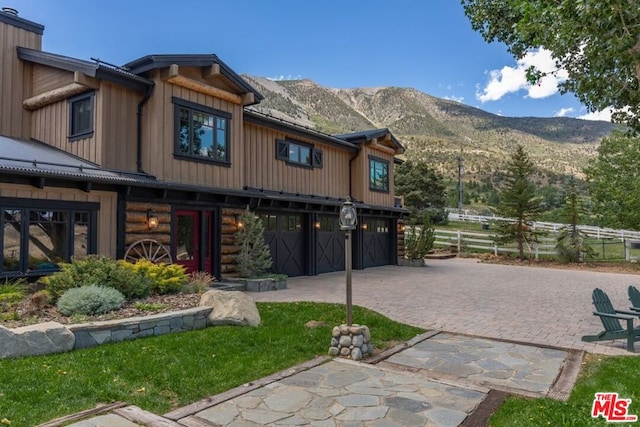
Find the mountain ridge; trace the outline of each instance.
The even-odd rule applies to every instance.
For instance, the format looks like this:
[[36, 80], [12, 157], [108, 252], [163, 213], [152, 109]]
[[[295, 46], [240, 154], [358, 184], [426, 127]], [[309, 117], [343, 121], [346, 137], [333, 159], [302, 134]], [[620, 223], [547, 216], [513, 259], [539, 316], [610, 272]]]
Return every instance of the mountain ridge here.
[[428, 161], [447, 178], [457, 174], [457, 157], [462, 156], [465, 164], [465, 180], [486, 180], [502, 172], [515, 145], [519, 143], [524, 145], [539, 171], [540, 183], [547, 183], [556, 179], [558, 175], [573, 175], [582, 179], [582, 170], [590, 158], [595, 157], [600, 140], [619, 127], [611, 123], [590, 121], [566, 117], [541, 118], [537, 117], [510, 117], [500, 116], [455, 101], [438, 98], [413, 88], [381, 87], [342, 89], [324, 87], [309, 79], [278, 81], [256, 76], [242, 75], [266, 98], [252, 109], [330, 134], [345, 133], [374, 128], [389, 128], [407, 148], [406, 157]]

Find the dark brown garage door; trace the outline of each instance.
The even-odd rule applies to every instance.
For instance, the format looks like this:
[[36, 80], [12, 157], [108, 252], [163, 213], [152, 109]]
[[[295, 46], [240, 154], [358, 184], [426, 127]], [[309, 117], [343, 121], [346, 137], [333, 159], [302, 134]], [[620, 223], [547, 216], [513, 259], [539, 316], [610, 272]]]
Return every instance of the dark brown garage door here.
[[298, 214], [274, 214], [266, 213], [261, 215], [265, 229], [265, 241], [269, 245], [273, 261], [272, 270], [275, 273], [285, 274], [290, 277], [300, 276], [305, 274], [304, 261], [304, 235], [302, 215]]
[[318, 274], [337, 271], [341, 271], [345, 269], [344, 239], [345, 235], [344, 231], [340, 231], [338, 216], [319, 216], [316, 225], [316, 270]]
[[366, 218], [362, 220], [363, 234], [363, 263], [365, 268], [392, 264], [391, 259], [391, 235], [390, 231], [389, 220], [383, 219]]

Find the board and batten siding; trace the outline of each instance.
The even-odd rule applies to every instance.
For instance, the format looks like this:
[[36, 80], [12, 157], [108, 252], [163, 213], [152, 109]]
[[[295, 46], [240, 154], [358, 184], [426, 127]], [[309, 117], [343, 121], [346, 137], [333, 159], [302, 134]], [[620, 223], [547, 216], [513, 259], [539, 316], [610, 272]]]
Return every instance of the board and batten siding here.
[[[122, 170], [133, 172], [137, 171], [136, 159], [137, 153], [137, 106], [144, 95], [129, 89], [109, 83], [102, 82], [99, 92], [100, 97], [96, 91], [96, 103], [100, 102], [101, 106], [96, 114], [95, 131], [97, 135], [98, 144], [102, 149], [100, 165], [104, 168]], [[147, 114], [148, 110], [143, 109], [143, 114]]]
[[98, 142], [101, 138], [98, 138], [99, 133], [96, 128], [103, 126], [97, 118], [101, 116], [101, 91], [97, 89], [94, 100], [95, 104], [94, 119], [94, 132], [91, 137], [73, 141], [68, 140], [69, 128], [69, 103], [66, 99], [42, 107], [32, 112], [32, 137], [37, 140], [97, 164], [101, 165], [102, 157], [102, 153]]
[[97, 191], [92, 191], [88, 193], [73, 189], [48, 187], [41, 189], [26, 185], [14, 184], [3, 184], [0, 188], [0, 197], [4, 197], [77, 202], [88, 202], [99, 203], [100, 207], [98, 213], [97, 248], [98, 254], [104, 255], [113, 258], [116, 256], [117, 216], [117, 193], [113, 192]]
[[0, 73], [2, 77], [0, 84], [0, 134], [7, 136], [28, 139], [30, 135], [29, 113], [23, 109], [22, 104], [23, 100], [31, 96], [31, 65], [18, 60], [16, 47], [20, 46], [40, 50], [42, 36], [0, 21]]
[[339, 198], [349, 196], [349, 161], [353, 153], [330, 145], [321, 144], [316, 141], [295, 136], [293, 140], [309, 144], [323, 151], [323, 166], [319, 168], [309, 168], [290, 164], [283, 160], [276, 159], [276, 139], [287, 139], [287, 134], [251, 123], [245, 123], [245, 182], [250, 187], [308, 195], [325, 196]]
[[[143, 117], [143, 132], [142, 167], [146, 172], [155, 176], [160, 180], [215, 187], [241, 189], [243, 185], [243, 119], [241, 106], [160, 80], [158, 70], [154, 74], [156, 84], [153, 94], [144, 108]], [[230, 121], [230, 166], [194, 160], [186, 160], [174, 158], [174, 110], [173, 97], [230, 113], [232, 117]]]
[[62, 70], [47, 66], [38, 64], [33, 64], [33, 85], [32, 96], [36, 96], [55, 89], [61, 88], [74, 82], [74, 73], [66, 70]]
[[[394, 207], [393, 179], [394, 175], [394, 159], [393, 155], [377, 150], [371, 148], [365, 145], [360, 152], [357, 158], [353, 161], [352, 168], [353, 192], [353, 197], [357, 200], [361, 200], [367, 204], [377, 206], [385, 206]], [[389, 192], [375, 191], [370, 190], [369, 185], [369, 155], [389, 162]]]

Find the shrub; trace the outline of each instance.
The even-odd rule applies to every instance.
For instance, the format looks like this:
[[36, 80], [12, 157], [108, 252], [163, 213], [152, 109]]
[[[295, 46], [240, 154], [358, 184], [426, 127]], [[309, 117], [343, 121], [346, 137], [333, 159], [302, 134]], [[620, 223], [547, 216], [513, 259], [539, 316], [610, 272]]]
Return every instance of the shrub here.
[[70, 289], [95, 284], [116, 289], [128, 299], [147, 297], [151, 292], [152, 279], [141, 272], [133, 268], [132, 264], [122, 261], [116, 261], [103, 256], [92, 255], [80, 260], [74, 260], [70, 263], [59, 263], [60, 271], [40, 279], [40, 283], [44, 284], [51, 297], [51, 301], [55, 303], [61, 295]]
[[30, 299], [30, 303], [33, 308], [38, 311], [43, 309], [49, 303], [50, 299], [49, 293], [45, 290], [42, 290], [35, 292], [31, 295]]
[[405, 256], [409, 259], [421, 259], [430, 252], [433, 247], [433, 244], [435, 240], [435, 232], [433, 227], [429, 222], [428, 216], [424, 216], [422, 226], [419, 228], [414, 224], [407, 228], [405, 232]]
[[272, 259], [269, 247], [266, 243], [264, 237], [264, 229], [261, 219], [247, 208], [238, 220], [244, 225], [238, 228], [234, 236], [236, 245], [240, 247], [240, 252], [237, 257], [237, 261], [238, 271], [241, 277], [254, 278], [263, 276], [272, 267]]
[[134, 270], [149, 277], [151, 281], [151, 292], [157, 294], [177, 293], [188, 280], [188, 276], [185, 272], [185, 267], [178, 264], [155, 264], [150, 261], [145, 259], [140, 259], [133, 266]]
[[208, 273], [201, 271], [196, 272], [192, 272], [189, 276], [188, 283], [182, 286], [181, 293], [190, 294], [201, 294], [205, 292], [209, 286], [213, 285], [215, 278]]
[[26, 295], [27, 291], [27, 283], [25, 279], [17, 279], [15, 280], [5, 279], [4, 283], [0, 283], [0, 304], [6, 304], [10, 305], [14, 303], [18, 302], [23, 299]]
[[94, 285], [93, 284], [77, 288], [73, 288], [66, 291], [59, 299], [57, 305], [58, 311], [64, 315], [69, 316], [78, 314], [87, 315], [103, 314], [121, 308], [125, 302], [125, 298], [122, 293], [115, 289], [107, 287]]
[[119, 260], [115, 262], [116, 267], [112, 272], [106, 285], [120, 291], [128, 300], [142, 298], [149, 296], [152, 292], [153, 282], [152, 278], [140, 271], [136, 270], [133, 264], [123, 260]]

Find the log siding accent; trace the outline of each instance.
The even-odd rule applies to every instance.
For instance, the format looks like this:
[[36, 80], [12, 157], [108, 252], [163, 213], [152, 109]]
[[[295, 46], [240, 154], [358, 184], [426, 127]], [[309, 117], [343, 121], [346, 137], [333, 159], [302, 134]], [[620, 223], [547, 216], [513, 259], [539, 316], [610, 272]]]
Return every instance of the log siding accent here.
[[236, 209], [226, 208], [221, 210], [221, 274], [226, 277], [237, 277], [237, 256], [240, 251], [240, 247], [235, 244], [235, 235], [237, 228], [236, 218], [246, 212], [242, 209]]
[[[127, 247], [138, 240], [145, 239], [153, 239], [168, 247], [171, 243], [171, 234], [172, 222], [171, 205], [165, 204], [127, 201], [125, 211], [125, 246]], [[153, 230], [149, 230], [147, 223], [147, 213], [150, 209], [154, 216], [158, 216], [159, 222], [158, 227]]]

